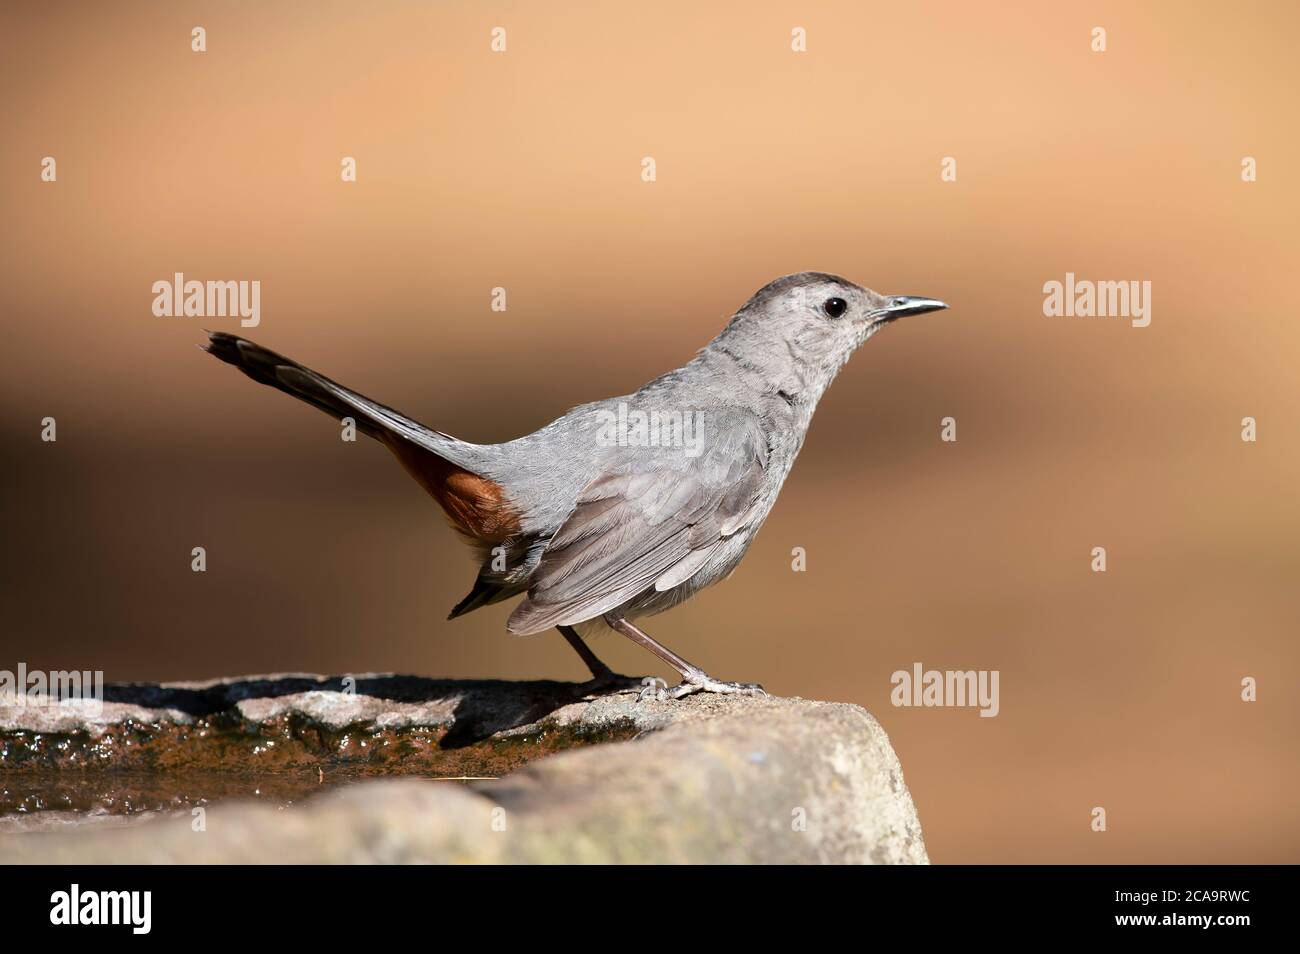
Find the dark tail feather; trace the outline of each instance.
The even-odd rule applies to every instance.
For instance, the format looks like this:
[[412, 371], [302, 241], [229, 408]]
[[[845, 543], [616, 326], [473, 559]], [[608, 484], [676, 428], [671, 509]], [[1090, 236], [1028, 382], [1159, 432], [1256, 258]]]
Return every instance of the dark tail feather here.
[[480, 575], [476, 580], [471, 592], [464, 597], [450, 612], [447, 619], [453, 619], [490, 603], [500, 593], [500, 587], [493, 584]]
[[385, 444], [407, 470], [442, 507], [453, 526], [482, 550], [519, 533], [519, 518], [508, 501], [504, 487], [479, 473], [484, 448], [433, 430], [276, 353], [240, 337], [220, 332], [208, 332], [210, 342], [204, 349], [222, 361], [232, 365], [257, 382], [272, 386], [339, 419], [351, 417], [359, 430]]
[[470, 593], [463, 598], [449, 613], [448, 620], [453, 619], [477, 609], [509, 598], [523, 591], [526, 587], [526, 582], [513, 584], [503, 581], [499, 575], [489, 573], [486, 568], [480, 572]]
[[482, 448], [429, 428], [314, 371], [249, 340], [221, 332], [207, 332], [210, 342], [203, 349], [224, 362], [236, 367], [253, 380], [276, 388], [326, 412], [337, 419], [352, 417], [362, 432], [388, 443], [394, 438], [398, 438], [470, 472], [477, 470], [476, 452]]
[[326, 412], [337, 419], [351, 417], [356, 421], [358, 429], [372, 437], [380, 438], [386, 429], [380, 422], [343, 398], [343, 394], [352, 395], [368, 403], [372, 402], [287, 358], [240, 337], [220, 332], [207, 332], [210, 342], [203, 349], [220, 360], [236, 367], [253, 380], [276, 388]]

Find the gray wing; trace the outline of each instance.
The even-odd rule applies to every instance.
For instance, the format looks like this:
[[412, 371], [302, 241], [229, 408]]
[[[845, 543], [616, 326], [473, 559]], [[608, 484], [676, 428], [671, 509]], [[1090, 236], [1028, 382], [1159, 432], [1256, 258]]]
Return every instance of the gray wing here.
[[597, 617], [649, 589], [667, 590], [688, 578], [702, 566], [721, 542], [749, 524], [754, 517], [770, 450], [758, 417], [745, 410], [709, 413], [702, 453], [692, 457], [675, 448], [624, 448], [579, 495], [574, 508], [549, 543], [530, 579], [528, 594], [511, 615], [507, 628], [513, 633], [528, 634]]

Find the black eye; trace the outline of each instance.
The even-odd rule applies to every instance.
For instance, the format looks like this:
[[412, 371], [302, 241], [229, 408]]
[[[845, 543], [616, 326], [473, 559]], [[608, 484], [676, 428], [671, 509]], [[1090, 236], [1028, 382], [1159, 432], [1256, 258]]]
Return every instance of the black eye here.
[[846, 302], [840, 298], [830, 298], [825, 301], [822, 306], [826, 315], [831, 318], [837, 318], [844, 314], [848, 306]]

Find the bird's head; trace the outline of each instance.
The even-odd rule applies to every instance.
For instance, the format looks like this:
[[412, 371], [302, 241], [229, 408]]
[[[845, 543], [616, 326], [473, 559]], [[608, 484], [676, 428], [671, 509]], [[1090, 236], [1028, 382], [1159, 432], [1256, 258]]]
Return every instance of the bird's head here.
[[814, 402], [855, 350], [880, 329], [899, 318], [948, 308], [945, 302], [923, 297], [881, 294], [834, 275], [806, 271], [778, 278], [762, 288], [738, 311], [718, 340], [727, 348], [777, 378], [800, 383]]

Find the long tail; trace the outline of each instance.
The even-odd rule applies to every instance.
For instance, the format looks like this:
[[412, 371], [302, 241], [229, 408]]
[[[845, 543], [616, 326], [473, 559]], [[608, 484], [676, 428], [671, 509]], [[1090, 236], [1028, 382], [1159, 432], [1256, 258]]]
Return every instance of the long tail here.
[[351, 390], [310, 369], [241, 337], [220, 332], [208, 332], [210, 342], [202, 349], [239, 369], [248, 377], [298, 398], [338, 419], [351, 417], [360, 431], [384, 443], [413, 478], [441, 505], [452, 526], [483, 551], [519, 532], [519, 521], [501, 485], [475, 472], [474, 460], [481, 448], [429, 428]]
[[322, 410], [336, 418], [353, 417], [359, 430], [380, 440], [386, 434], [397, 434], [432, 450], [443, 450], [440, 445], [447, 444], [446, 451], [454, 452], [452, 446], [461, 442], [445, 434], [430, 429], [333, 381], [318, 373], [244, 338], [221, 332], [207, 332], [210, 341], [201, 348], [226, 363], [233, 365], [255, 381], [274, 387]]

